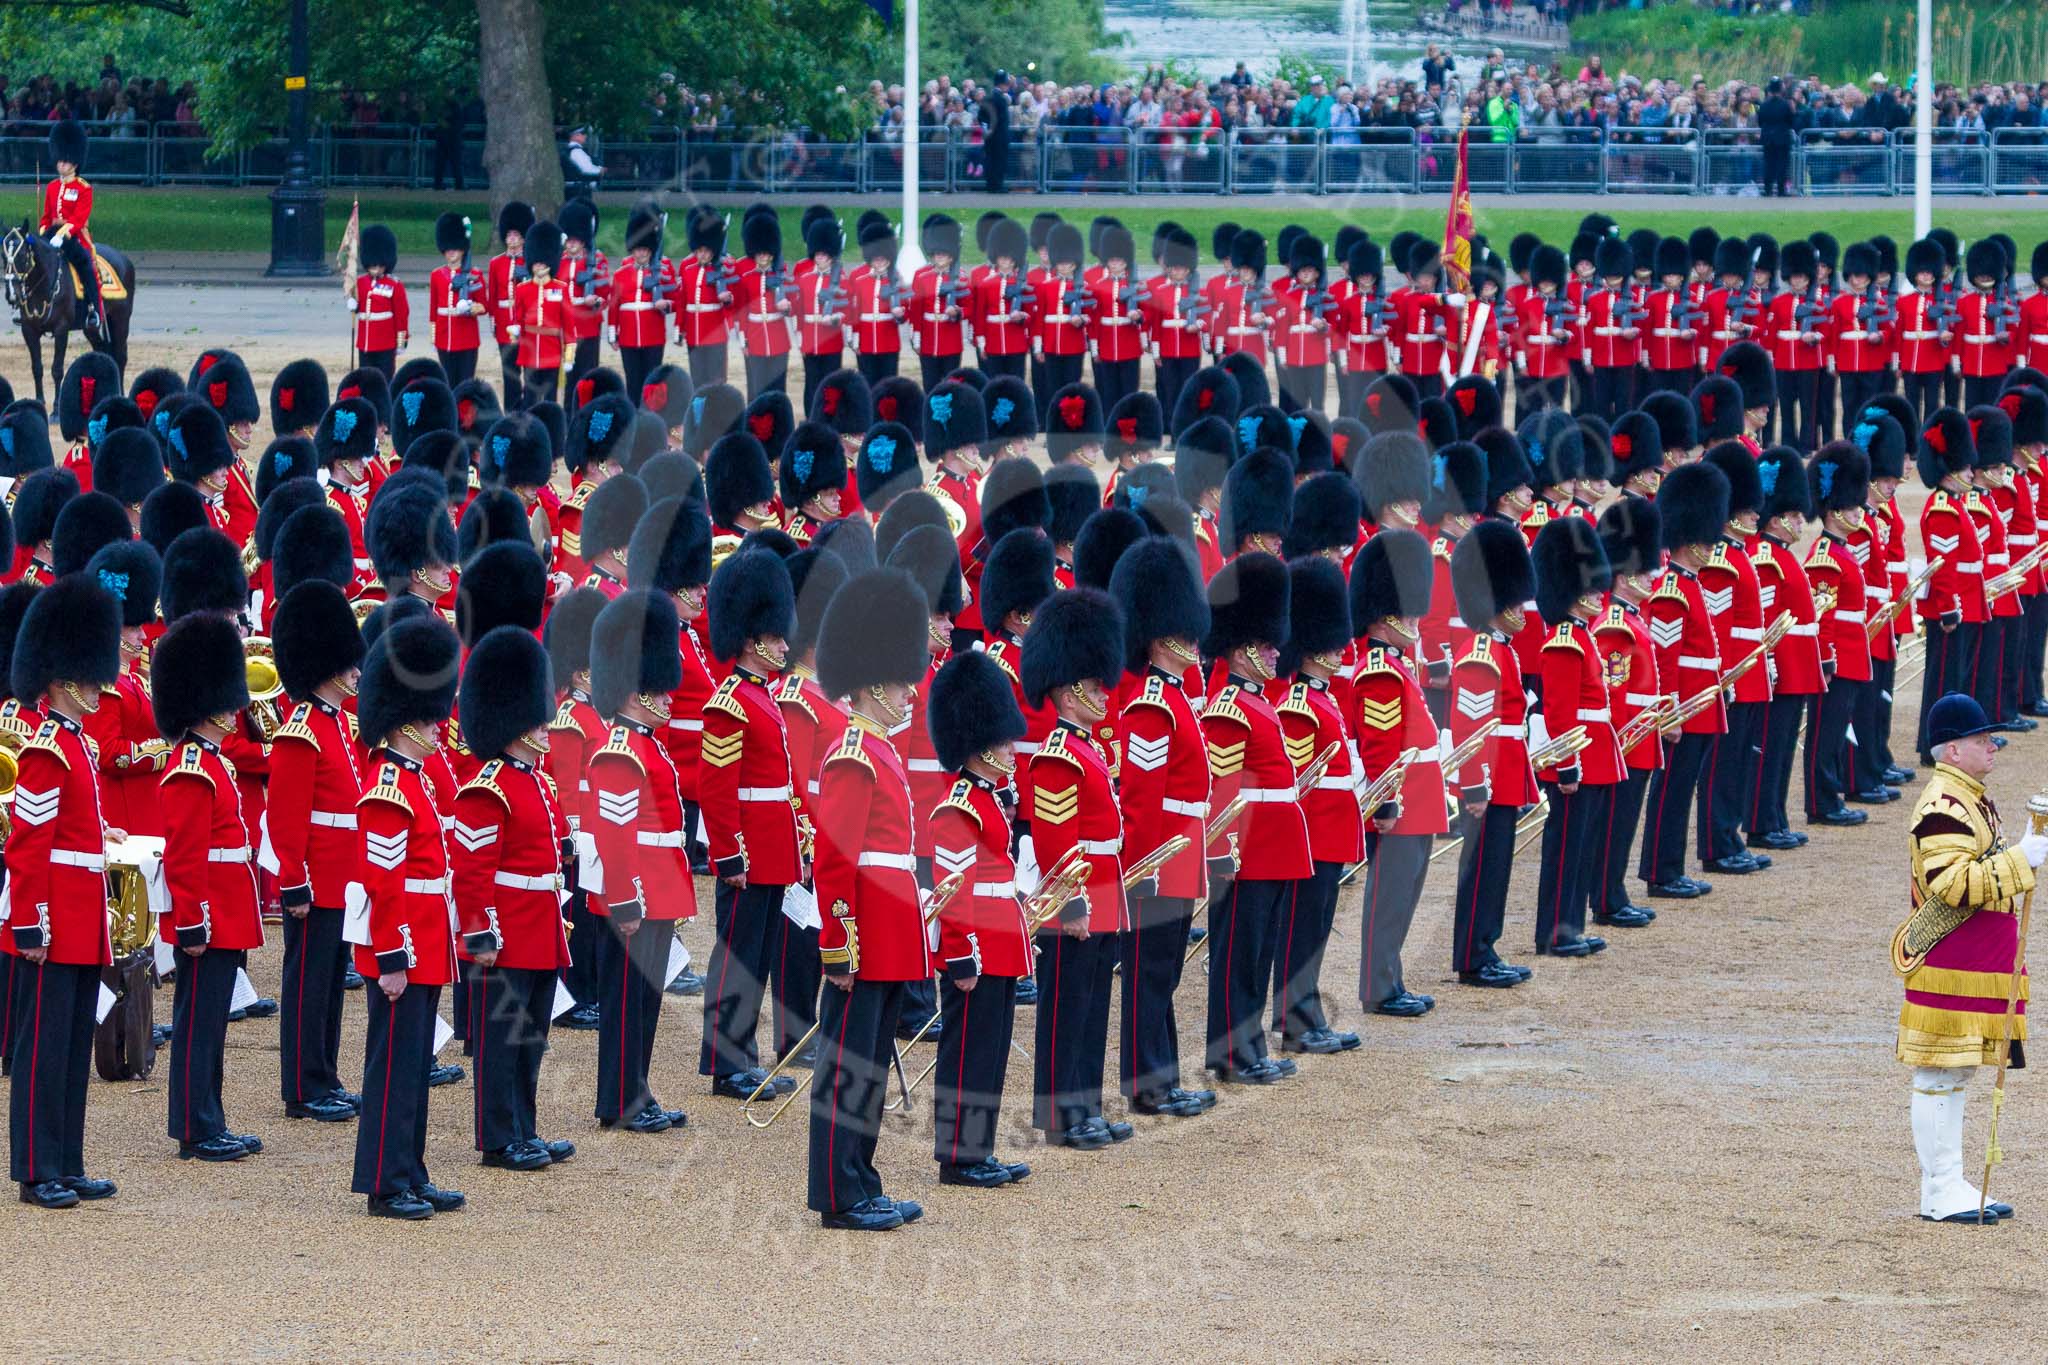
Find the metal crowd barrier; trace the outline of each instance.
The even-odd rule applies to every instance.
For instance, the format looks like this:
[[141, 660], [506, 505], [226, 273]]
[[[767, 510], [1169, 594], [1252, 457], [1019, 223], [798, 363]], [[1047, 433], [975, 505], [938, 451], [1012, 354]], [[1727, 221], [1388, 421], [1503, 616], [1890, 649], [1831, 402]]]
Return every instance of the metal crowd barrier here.
[[[1014, 134], [1005, 152], [1006, 189], [1015, 192], [1094, 194], [1364, 195], [1447, 191], [1456, 175], [1455, 136], [1442, 129], [1360, 127], [1356, 129], [1091, 127], [1047, 126]], [[1512, 140], [1475, 126], [1469, 144], [1469, 180], [1475, 193], [1747, 195], [1761, 188], [1765, 153], [1755, 128], [1523, 128]], [[873, 130], [857, 141], [814, 140], [789, 131], [653, 128], [592, 144], [608, 190], [716, 193], [887, 193], [901, 184], [901, 132]], [[91, 178], [109, 184], [263, 186], [283, 179], [288, 143], [276, 131], [238, 152], [218, 157], [205, 134], [176, 124], [87, 123], [92, 143]], [[487, 188], [481, 130], [467, 129], [451, 148], [433, 128], [391, 127], [318, 129], [310, 140], [313, 178], [331, 187]], [[1815, 196], [1910, 193], [1915, 163], [1910, 130], [1809, 129], [1794, 145], [1790, 173], [1799, 192]], [[1992, 133], [1936, 130], [1933, 188], [1948, 195], [2033, 195], [2048, 190], [2048, 128], [2005, 128]], [[934, 193], [983, 191], [988, 184], [989, 152], [977, 129], [920, 128], [920, 186]], [[27, 184], [49, 177], [46, 121], [0, 122], [0, 184]]]

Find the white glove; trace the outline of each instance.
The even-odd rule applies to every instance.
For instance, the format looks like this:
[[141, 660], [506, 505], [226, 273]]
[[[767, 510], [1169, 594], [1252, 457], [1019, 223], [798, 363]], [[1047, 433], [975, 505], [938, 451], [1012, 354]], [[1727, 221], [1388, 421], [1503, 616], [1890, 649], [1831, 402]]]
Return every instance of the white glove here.
[[2019, 841], [2018, 848], [2030, 867], [2038, 869], [2048, 858], [2048, 835], [2030, 833]]

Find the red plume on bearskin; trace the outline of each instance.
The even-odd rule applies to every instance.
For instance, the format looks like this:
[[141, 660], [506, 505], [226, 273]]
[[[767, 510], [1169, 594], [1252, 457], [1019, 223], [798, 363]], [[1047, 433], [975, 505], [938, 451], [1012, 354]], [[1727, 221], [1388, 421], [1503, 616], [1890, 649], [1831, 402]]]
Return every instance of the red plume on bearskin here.
[[1474, 410], [1476, 402], [1476, 392], [1469, 387], [1453, 390], [1453, 396], [1457, 404], [1465, 416], [1471, 416]]
[[823, 388], [820, 395], [822, 411], [827, 418], [836, 416], [842, 396], [840, 389], [835, 385]]
[[1331, 436], [1332, 455], [1336, 464], [1341, 465], [1347, 461], [1350, 442], [1349, 433], [1333, 432]]
[[1699, 396], [1700, 415], [1707, 422], [1711, 424], [1715, 419], [1715, 397], [1711, 391], [1703, 391]]
[[1070, 395], [1059, 399], [1058, 406], [1063, 424], [1070, 429], [1077, 427], [1086, 418], [1087, 399], [1079, 395]]
[[152, 418], [154, 410], [159, 403], [159, 395], [153, 390], [145, 389], [138, 392], [135, 396], [135, 401], [146, 422]]
[[1134, 417], [1125, 417], [1117, 419], [1117, 426], [1120, 438], [1127, 443], [1136, 442], [1137, 436], [1138, 420]]
[[1383, 394], [1375, 392], [1366, 395], [1365, 400], [1368, 411], [1376, 417], [1380, 415]]
[[281, 411], [289, 413], [295, 411], [297, 393], [296, 389], [287, 387], [282, 389], [278, 392], [277, 399], [278, 406]]
[[475, 400], [468, 398], [463, 398], [457, 403], [458, 421], [461, 428], [466, 431], [474, 424], [476, 408]]
[[758, 440], [765, 444], [774, 432], [776, 425], [775, 415], [771, 412], [764, 410], [748, 415], [747, 422], [750, 432]]
[[339, 389], [335, 396], [335, 401], [339, 402], [347, 399], [361, 397], [362, 392], [359, 385], [348, 385]]
[[1204, 387], [1197, 393], [1197, 405], [1200, 410], [1205, 412], [1213, 405], [1215, 392], [1212, 388]]
[[1996, 400], [1996, 405], [2010, 418], [2017, 419], [2021, 405], [2020, 396], [2017, 391], [2009, 390]]
[[642, 396], [642, 407], [652, 411], [660, 411], [665, 408], [668, 400], [668, 385], [664, 382], [654, 382], [643, 385]]
[[94, 398], [96, 387], [96, 378], [88, 375], [81, 375], [79, 384], [80, 406], [80, 412], [89, 415], [94, 407]]
[[594, 396], [595, 384], [593, 380], [587, 377], [578, 381], [576, 388], [577, 401], [579, 406], [589, 403]]
[[1922, 439], [1928, 445], [1945, 456], [1948, 452], [1948, 444], [1945, 430], [1937, 423], [1928, 427], [1923, 433]]
[[198, 373], [202, 375], [208, 372], [219, 359], [218, 355], [211, 353], [204, 353], [197, 363]]
[[219, 381], [208, 384], [208, 398], [210, 405], [217, 409], [225, 405], [228, 394], [228, 384], [224, 381]]
[[1613, 435], [1610, 440], [1610, 450], [1614, 456], [1624, 459], [1632, 454], [1633, 446], [1632, 437], [1625, 433]]

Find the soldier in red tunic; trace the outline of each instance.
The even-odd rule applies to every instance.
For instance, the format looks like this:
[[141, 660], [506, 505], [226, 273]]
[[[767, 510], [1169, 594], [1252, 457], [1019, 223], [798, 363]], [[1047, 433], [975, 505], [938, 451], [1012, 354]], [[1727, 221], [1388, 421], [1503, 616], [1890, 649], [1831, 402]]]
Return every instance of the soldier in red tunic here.
[[1770, 656], [1772, 692], [1758, 748], [1748, 824], [1751, 846], [1785, 851], [1805, 844], [1807, 836], [1790, 830], [1786, 804], [1801, 719], [1812, 699], [1824, 689], [1823, 653], [1812, 583], [1794, 547], [1814, 510], [1804, 467], [1796, 451], [1783, 445], [1768, 450], [1756, 466], [1761, 497], [1758, 512], [1761, 532], [1754, 558], [1762, 607], [1766, 619], [1789, 613], [1792, 623]]
[[525, 234], [523, 262], [527, 277], [515, 286], [508, 329], [515, 347], [513, 358], [523, 378], [517, 391], [508, 389], [507, 401], [524, 408], [556, 399], [563, 374], [565, 353], [574, 343], [568, 304], [569, 288], [555, 277], [563, 262], [563, 231], [550, 221], [535, 222]]
[[355, 618], [340, 587], [318, 579], [293, 588], [277, 611], [272, 636], [278, 674], [295, 707], [273, 739], [266, 807], [269, 863], [275, 866], [284, 918], [284, 958], [280, 1018], [280, 1088], [288, 1117], [338, 1123], [354, 1116], [359, 1098], [344, 1090], [337, 1071], [344, 966], [343, 925], [348, 909], [348, 886], [358, 879], [357, 801], [364, 787], [364, 764], [350, 707], [365, 652]]
[[[666, 218], [650, 200], [636, 203], [629, 212], [625, 241], [628, 257], [612, 275], [606, 318], [608, 339], [618, 348], [627, 397], [638, 404], [648, 376], [662, 364], [666, 341], [677, 329], [676, 313], [680, 279], [674, 263], [660, 253]], [[722, 357], [724, 344], [722, 319], [715, 347], [721, 355], [715, 382], [724, 380]], [[696, 378], [694, 355], [691, 379]], [[694, 327], [700, 315], [691, 314]]]
[[929, 608], [918, 585], [900, 570], [876, 569], [857, 574], [835, 594], [822, 623], [817, 652], [819, 683], [827, 695], [848, 698], [848, 725], [840, 742], [823, 758], [814, 810], [818, 822], [813, 877], [822, 924], [819, 953], [827, 984], [820, 1013], [818, 1066], [811, 1094], [807, 1204], [828, 1228], [887, 1231], [923, 1216], [919, 1204], [887, 1197], [874, 1161], [889, 1073], [889, 1051], [906, 984], [930, 976], [931, 956], [916, 878], [908, 779], [886, 731], [907, 718], [913, 689], [928, 667]]
[[858, 373], [871, 385], [898, 372], [902, 342], [902, 326], [910, 315], [908, 291], [896, 275], [897, 236], [885, 223], [873, 223], [861, 232], [859, 243], [863, 264], [846, 275], [846, 323], [850, 326]]
[[[666, 595], [673, 604], [679, 624], [681, 678], [673, 691], [661, 737], [675, 770], [683, 806], [686, 862], [695, 876], [711, 876], [704, 845], [697, 782], [705, 705], [714, 690], [713, 666], [703, 638], [706, 589], [712, 572], [711, 529], [703, 507], [692, 499], [672, 498], [646, 510], [635, 529], [626, 555], [628, 583]], [[683, 977], [677, 993], [685, 993], [694, 982]]]
[[[1709, 752], [1697, 810], [1697, 843], [1700, 860], [1707, 870], [1727, 875], [1746, 875], [1771, 866], [1770, 855], [1750, 852], [1744, 830], [1756, 787], [1756, 759], [1772, 691], [1768, 669], [1752, 667], [1734, 686], [1726, 707], [1727, 731], [1716, 738]], [[1755, 538], [1762, 495], [1758, 461], [1738, 443], [1721, 442], [1704, 453], [1701, 460], [1719, 469], [1729, 483], [1729, 520], [1699, 569], [1699, 585], [1711, 615], [1724, 667], [1732, 667], [1760, 647], [1767, 622], [1776, 615], [1763, 607], [1757, 571], [1748, 546]]]
[[1965, 415], [1951, 408], [1939, 407], [1919, 432], [1916, 465], [1921, 480], [1931, 493], [1922, 507], [1919, 526], [1922, 542], [1934, 571], [1916, 606], [1927, 631], [1927, 659], [1921, 709], [1919, 749], [1923, 766], [1934, 759], [1925, 731], [1933, 700], [1950, 691], [1972, 691], [1971, 673], [1989, 616], [1984, 592], [1985, 554], [1977, 523], [1967, 507], [1969, 472], [1975, 461], [1974, 436]]
[[778, 473], [781, 504], [789, 512], [784, 530], [800, 548], [808, 545], [824, 525], [841, 515], [841, 500], [847, 482], [848, 462], [839, 436], [829, 425], [809, 420], [795, 428], [783, 453]]
[[[569, 199], [556, 214], [563, 245], [560, 265], [556, 274], [565, 292], [566, 339], [573, 345], [573, 354], [565, 359], [563, 405], [569, 416], [573, 417], [580, 402], [579, 381], [598, 367], [605, 300], [610, 290], [610, 268], [606, 256], [595, 247], [600, 215], [593, 202], [586, 199]], [[529, 241], [529, 262], [538, 255]]]
[[103, 339], [107, 331], [103, 300], [95, 267], [89, 221], [94, 205], [94, 188], [81, 174], [87, 158], [88, 140], [84, 128], [76, 120], [64, 119], [51, 127], [48, 146], [57, 177], [44, 186], [37, 230], [59, 249], [84, 290], [85, 326], [90, 338]]
[[479, 321], [488, 311], [484, 274], [470, 265], [471, 227], [469, 218], [449, 211], [438, 216], [435, 226], [435, 242], [444, 262], [429, 275], [429, 302], [433, 343], [448, 384], [452, 387], [474, 376], [481, 339]]
[[181, 957], [173, 1019], [171, 1073], [167, 1086], [169, 1132], [182, 1158], [233, 1162], [261, 1149], [262, 1143], [229, 1132], [222, 1100], [226, 1029], [237, 973], [263, 940], [249, 838], [233, 769], [222, 753], [222, 742], [238, 730], [238, 714], [249, 700], [239, 658], [241, 635], [232, 622], [203, 612], [176, 621], [157, 645], [153, 704], [160, 735], [179, 746], [160, 782], [165, 832], [164, 873], [170, 899], [170, 922]]
[[397, 246], [395, 234], [384, 224], [371, 224], [362, 230], [359, 253], [363, 273], [356, 279], [347, 303], [354, 323], [354, 345], [359, 365], [381, 372], [388, 381], [394, 373], [396, 353], [404, 348], [409, 338], [409, 307], [403, 283], [397, 279]]
[[968, 883], [940, 914], [938, 956], [943, 970], [934, 1105], [934, 1154], [942, 1184], [989, 1188], [1025, 1179], [1028, 1165], [997, 1161], [993, 1154], [1012, 1034], [1017, 981], [1033, 972], [1035, 948], [1018, 899], [1009, 836], [1016, 759], [1013, 744], [1025, 728], [1008, 680], [982, 652], [970, 651], [941, 666], [928, 689], [925, 720], [939, 763], [953, 777], [946, 796], [928, 817], [936, 877], [964, 876]]
[[756, 399], [766, 392], [785, 392], [791, 339], [790, 321], [796, 290], [790, 269], [783, 263], [783, 240], [778, 216], [773, 212], [747, 214], [742, 223], [742, 248], [748, 260], [735, 287], [733, 321], [739, 326], [748, 400]]
[[820, 381], [841, 368], [845, 349], [844, 318], [847, 296], [840, 264], [845, 235], [838, 221], [828, 215], [806, 228], [805, 248], [810, 268], [796, 278], [792, 315], [796, 322], [798, 348], [803, 357], [804, 374], [803, 407], [807, 412]]
[[84, 1130], [100, 969], [110, 963], [103, 852], [107, 834], [100, 808], [100, 784], [81, 722], [119, 672], [120, 608], [112, 594], [81, 576], [39, 590], [22, 617], [11, 661], [15, 696], [45, 715], [20, 752], [11, 831], [5, 849], [9, 904], [4, 951], [10, 959], [15, 1024], [10, 1039], [10, 1171], [24, 1202], [55, 1210], [115, 1194], [114, 1183], [85, 1175]]
[[1969, 289], [1956, 301], [1951, 367], [1963, 378], [1961, 406], [1967, 409], [1994, 402], [2001, 380], [2014, 363], [2013, 350], [2018, 337], [2003, 296], [2011, 264], [1998, 242], [1986, 239], [1971, 243], [1964, 259]]
[[[1660, 519], [1654, 501], [1628, 493], [1599, 517], [1598, 528], [1615, 580], [1605, 611], [1592, 630], [1618, 734], [1646, 710], [1664, 703], [1670, 693], [1660, 684], [1656, 651], [1643, 610], [1656, 579], [1662, 556]], [[1665, 757], [1661, 738], [1654, 726], [1623, 751], [1624, 770], [1612, 796], [1611, 817], [1601, 832], [1589, 902], [1595, 924], [1625, 928], [1640, 927], [1656, 919], [1655, 910], [1633, 903], [1626, 886], [1630, 851], [1634, 845], [1648, 781]]]
[[1135, 242], [1129, 230], [1117, 223], [1105, 226], [1095, 240], [1095, 252], [1102, 264], [1099, 270], [1090, 272], [1086, 285], [1090, 299], [1088, 341], [1094, 384], [1102, 409], [1112, 408], [1128, 395], [1138, 391], [1139, 361], [1146, 342], [1143, 336], [1145, 292], [1132, 275], [1135, 264]]
[[492, 321], [493, 336], [501, 362], [502, 391], [506, 402], [517, 402], [522, 387], [517, 357], [515, 291], [525, 278], [524, 239], [536, 220], [532, 206], [521, 201], [510, 201], [499, 212], [497, 222], [498, 234], [506, 249], [488, 261], [485, 274], [485, 302]]

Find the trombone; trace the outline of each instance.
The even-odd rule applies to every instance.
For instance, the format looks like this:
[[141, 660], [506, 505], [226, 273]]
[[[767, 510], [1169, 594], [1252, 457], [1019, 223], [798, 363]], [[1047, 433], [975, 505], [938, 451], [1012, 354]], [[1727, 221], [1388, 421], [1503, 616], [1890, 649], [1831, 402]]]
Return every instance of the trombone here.
[[[1292, 799], [1297, 802], [1320, 781], [1324, 773], [1342, 749], [1342, 743], [1334, 740], [1304, 768], [1296, 779]], [[1231, 830], [1249, 803], [1241, 788], [1239, 792], [1206, 826], [1202, 846], [1205, 850]], [[1208, 943], [1206, 936], [1191, 942], [1183, 959], [1184, 966]], [[1236, 859], [1236, 847], [1232, 845], [1233, 865]]]
[[[1186, 835], [1175, 835], [1122, 873], [1123, 888], [1127, 891], [1156, 874], [1192, 845]], [[1078, 870], [1068, 869], [1069, 857], [1064, 856], [1055, 869], [1067, 869], [1058, 874], [1064, 878], [1071, 872], [1070, 890], [1054, 899], [1035, 915], [1027, 912], [1027, 926], [1034, 934], [1058, 915], [1060, 911], [1085, 885], [1091, 870], [1084, 857], [1078, 861]], [[897, 1062], [901, 1093], [899, 1098], [884, 1104], [885, 1111], [892, 1112], [908, 1108], [913, 1092], [927, 1081], [937, 1066], [939, 1059], [935, 1054], [915, 1079], [902, 1081], [901, 1052], [899, 1048]], [[919, 1035], [903, 1046], [915, 1046], [925, 1031], [921, 1029]], [[1044, 898], [1042, 894], [1033, 898], [1034, 906]], [[1079, 852], [1078, 846], [1069, 853]], [[1063, 888], [1054, 886], [1055, 893]]]
[[[777, 1077], [789, 1070], [793, 1062], [818, 1034], [822, 1021], [822, 1009], [818, 1020], [774, 1066], [741, 1105], [741, 1114], [751, 1128], [766, 1129], [774, 1124], [815, 1079], [815, 1068], [807, 1072], [788, 1093], [764, 1116], [757, 1113], [754, 1107], [772, 1096], [773, 1084]], [[961, 872], [948, 877], [932, 892], [923, 911], [921, 921], [924, 926], [933, 924], [946, 905], [966, 886], [967, 873]]]
[[254, 635], [244, 639], [246, 689], [250, 698], [249, 712], [262, 740], [268, 743], [281, 727], [282, 719], [276, 700], [284, 691], [271, 640], [268, 636]]

